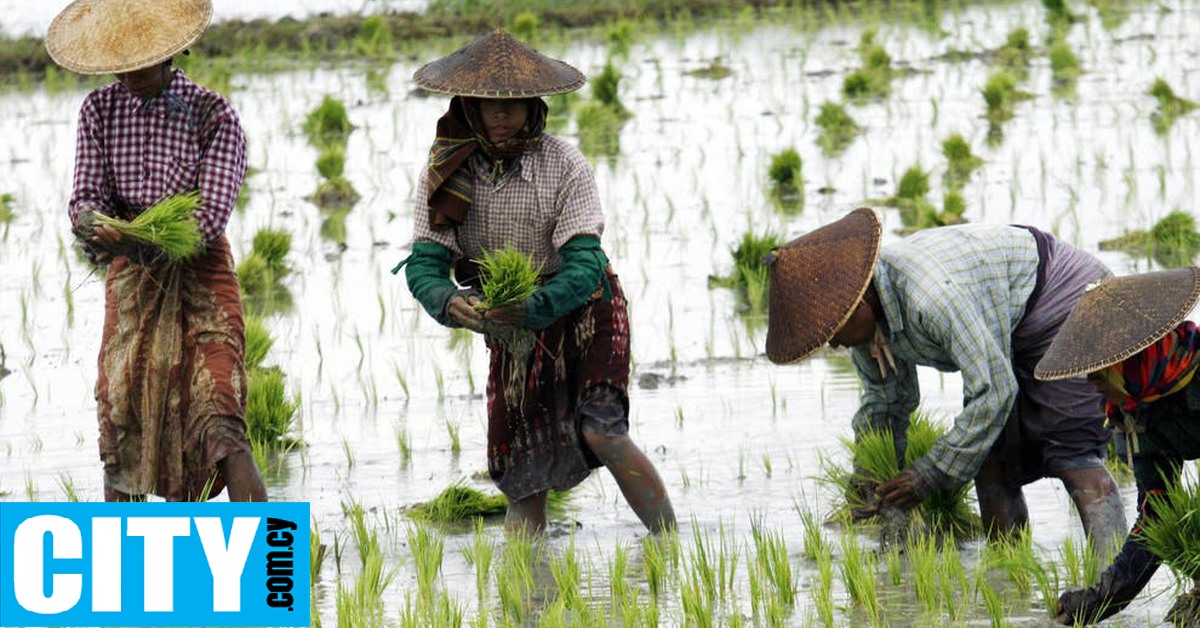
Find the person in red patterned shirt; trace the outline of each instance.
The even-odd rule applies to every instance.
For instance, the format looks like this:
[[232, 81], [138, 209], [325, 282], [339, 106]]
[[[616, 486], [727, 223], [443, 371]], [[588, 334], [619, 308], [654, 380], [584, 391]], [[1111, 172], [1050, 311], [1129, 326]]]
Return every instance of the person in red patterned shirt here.
[[[46, 37], [47, 50], [58, 65], [83, 74], [113, 74], [118, 81], [94, 91], [84, 99], [79, 116], [74, 185], [67, 212], [89, 259], [107, 265], [106, 308], [96, 390], [106, 501], [126, 500], [153, 494], [172, 500], [208, 499], [228, 487], [231, 501], [266, 501], [265, 485], [252, 458], [244, 420], [246, 404], [245, 336], [239, 289], [225, 229], [246, 173], [245, 137], [234, 109], [224, 97], [189, 80], [171, 61], [199, 38], [211, 19], [211, 0], [77, 0], [55, 18]], [[181, 263], [168, 262], [150, 245], [124, 240], [116, 230], [95, 223], [95, 213], [129, 220], [164, 198], [197, 190], [202, 203], [194, 216], [207, 244], [203, 252]]]

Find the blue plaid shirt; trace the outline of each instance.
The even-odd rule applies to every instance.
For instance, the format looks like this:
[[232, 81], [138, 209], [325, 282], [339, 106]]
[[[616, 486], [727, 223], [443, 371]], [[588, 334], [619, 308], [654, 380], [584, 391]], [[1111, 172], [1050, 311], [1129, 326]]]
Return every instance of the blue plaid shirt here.
[[884, 247], [875, 268], [874, 280], [886, 317], [885, 332], [897, 369], [883, 378], [868, 344], [852, 348], [852, 357], [862, 386], [861, 405], [852, 422], [856, 434], [868, 429], [891, 429], [894, 434], [904, 434], [921, 397], [915, 365], [931, 366], [945, 372], [962, 372], [964, 406], [948, 433], [939, 438], [931, 451], [912, 466], [933, 488], [947, 488], [971, 481], [1004, 427], [1018, 391], [1011, 361], [1011, 334], [1021, 319], [1035, 285], [1039, 258], [1036, 242], [1029, 230], [1017, 227], [988, 225], [963, 225], [926, 230]]

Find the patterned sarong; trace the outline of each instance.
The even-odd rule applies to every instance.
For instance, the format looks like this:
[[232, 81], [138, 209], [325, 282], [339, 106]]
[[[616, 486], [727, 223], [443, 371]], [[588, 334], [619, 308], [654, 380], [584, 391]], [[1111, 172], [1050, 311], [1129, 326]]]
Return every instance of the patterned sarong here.
[[96, 390], [100, 430], [100, 451], [109, 487], [130, 495], [156, 494], [171, 501], [192, 500], [219, 495], [225, 483], [216, 470], [216, 463], [228, 455], [249, 450], [243, 418], [246, 400], [246, 380], [244, 366], [244, 325], [238, 285], [227, 239], [222, 235], [203, 255], [183, 265], [137, 265], [120, 256], [109, 265], [106, 283], [106, 308]]

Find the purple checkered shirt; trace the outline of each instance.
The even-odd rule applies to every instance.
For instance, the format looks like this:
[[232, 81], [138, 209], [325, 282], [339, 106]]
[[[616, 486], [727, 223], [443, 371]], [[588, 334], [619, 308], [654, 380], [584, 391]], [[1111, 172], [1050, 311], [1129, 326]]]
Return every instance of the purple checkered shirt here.
[[168, 196], [199, 189], [202, 203], [196, 215], [205, 239], [212, 242], [222, 234], [237, 199], [246, 169], [245, 137], [236, 114], [227, 98], [192, 82], [177, 68], [170, 84], [159, 96], [147, 101], [135, 95], [119, 82], [93, 91], [84, 99], [79, 118], [74, 189], [69, 206], [69, 216], [74, 224], [82, 210], [88, 209], [115, 216], [123, 205], [136, 214]]

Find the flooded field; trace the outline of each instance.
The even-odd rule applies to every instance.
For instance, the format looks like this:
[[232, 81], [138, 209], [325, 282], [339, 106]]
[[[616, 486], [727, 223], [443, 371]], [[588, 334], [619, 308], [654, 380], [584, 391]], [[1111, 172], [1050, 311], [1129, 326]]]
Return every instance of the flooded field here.
[[[742, 314], [732, 290], [709, 287], [709, 276], [731, 273], [731, 250], [748, 230], [794, 237], [865, 203], [894, 195], [903, 172], [917, 164], [932, 174], [929, 201], [942, 208], [947, 168], [941, 142], [957, 132], [985, 162], [961, 187], [967, 221], [1036, 225], [1099, 255], [1118, 275], [1157, 267], [1155, 261], [1099, 248], [1099, 243], [1151, 225], [1173, 210], [1196, 213], [1200, 113], [1156, 125], [1150, 83], [1162, 76], [1184, 98], [1200, 99], [1200, 2], [1193, 0], [1073, 5], [1077, 18], [1064, 35], [1082, 71], [1071, 81], [1047, 59], [1048, 18], [1041, 2], [995, 2], [926, 14], [912, 6], [899, 17], [868, 5], [861, 11], [790, 9], [632, 32], [627, 53], [600, 36], [549, 36], [539, 47], [595, 76], [611, 59], [630, 118], [600, 131], [576, 116], [593, 98], [586, 87], [557, 132], [581, 144], [592, 161], [609, 223], [603, 241], [630, 299], [633, 335], [632, 434], [663, 474], [680, 519], [678, 563], [643, 547], [644, 530], [603, 471], [576, 488], [532, 561], [490, 520], [475, 534], [467, 527], [415, 527], [402, 511], [460, 480], [491, 492], [484, 470], [486, 350], [478, 336], [454, 336], [427, 316], [389, 269], [407, 254], [416, 202], [412, 195], [446, 99], [414, 93], [413, 70], [453, 46], [436, 42], [421, 59], [380, 67], [363, 64], [232, 78], [230, 95], [250, 139], [246, 202], [226, 231], [238, 260], [249, 253], [253, 234], [266, 225], [292, 231], [290, 307], [265, 319], [276, 341], [265, 362], [280, 367], [299, 401], [297, 434], [306, 445], [270, 457], [264, 470], [272, 500], [311, 501], [314, 521], [329, 549], [314, 588], [322, 625], [451, 625], [457, 607], [470, 625], [725, 626], [995, 625], [985, 590], [994, 591], [1002, 624], [1049, 625], [1041, 595], [984, 566], [985, 544], [968, 540], [957, 547], [965, 575], [944, 585], [959, 604], [924, 610], [913, 595], [916, 570], [900, 564], [893, 585], [885, 554], [873, 559], [879, 609], [873, 614], [839, 575], [857, 550], [877, 547], [870, 530], [845, 538], [840, 527], [825, 527], [835, 575], [804, 554], [803, 512], [827, 515], [833, 495], [817, 482], [822, 456], [841, 460], [859, 388], [846, 354], [829, 352], [795, 367], [775, 367], [762, 356], [766, 320]], [[12, 221], [0, 227], [0, 346], [0, 496], [3, 500], [101, 499], [93, 389], [103, 310], [102, 284], [73, 248], [65, 209], [72, 182], [76, 114], [85, 91], [0, 92], [0, 194], [12, 194]], [[325, 212], [307, 200], [320, 183], [314, 150], [300, 130], [305, 118], [328, 94], [345, 102], [353, 129], [346, 147], [345, 176], [362, 197], [348, 212]], [[1060, 484], [1043, 480], [1026, 488], [1034, 540], [1047, 563], [1057, 562], [1064, 540], [1080, 545], [1083, 533]], [[996, 53], [1018, 26], [1029, 29], [1032, 50], [1008, 118], [989, 114], [981, 90], [999, 67]], [[842, 82], [863, 64], [857, 48], [869, 30], [891, 58], [886, 94], [846, 100]], [[1175, 593], [1165, 567], [1135, 604], [1106, 625], [1158, 626]], [[947, 423], [962, 404], [958, 377], [921, 369], [922, 407]], [[794, 147], [803, 159], [800, 201], [778, 202], [766, 175], [773, 154]], [[829, 150], [815, 119], [826, 101], [842, 104], [861, 129], [840, 152]], [[354, 512], [377, 535], [383, 571], [362, 576], [367, 533], [355, 533]], [[495, 544], [490, 579], [477, 580], [480, 547]], [[899, 210], [883, 208], [888, 241], [905, 228]], [[362, 610], [372, 585], [381, 590], [382, 616]], [[447, 616], [436, 620], [415, 615], [424, 595]], [[1123, 496], [1132, 522], [1135, 490], [1129, 482]], [[789, 571], [755, 565], [781, 555]]]

